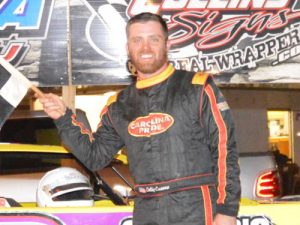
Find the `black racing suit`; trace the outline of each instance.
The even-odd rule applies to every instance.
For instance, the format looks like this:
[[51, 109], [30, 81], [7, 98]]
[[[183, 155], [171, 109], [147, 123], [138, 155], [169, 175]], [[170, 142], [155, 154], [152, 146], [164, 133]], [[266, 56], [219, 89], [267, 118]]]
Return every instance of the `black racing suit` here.
[[110, 163], [114, 156], [122, 147], [126, 146], [130, 170], [136, 184], [136, 189], [139, 194], [135, 201], [134, 215], [133, 220], [135, 225], [207, 225], [212, 224], [213, 216], [217, 213], [233, 216], [237, 215], [239, 205], [240, 191], [238, 156], [234, 134], [234, 125], [229, 108], [224, 98], [211, 77], [206, 74], [175, 70], [171, 63], [166, 70], [154, 77], [144, 80], [140, 80], [130, 85], [118, 94], [113, 102], [107, 105], [101, 114], [101, 120], [97, 131], [91, 134], [78, 124], [75, 117], [69, 109], [63, 117], [57, 119], [56, 123], [63, 141], [84, 164], [93, 170], [98, 170]]

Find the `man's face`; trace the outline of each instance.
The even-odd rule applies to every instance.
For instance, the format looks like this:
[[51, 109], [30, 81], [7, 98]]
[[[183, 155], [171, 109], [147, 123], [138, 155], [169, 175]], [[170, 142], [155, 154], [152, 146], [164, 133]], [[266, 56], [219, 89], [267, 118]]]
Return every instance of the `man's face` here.
[[169, 44], [166, 40], [160, 23], [154, 21], [150, 21], [145, 23], [135, 23], [131, 25], [128, 30], [127, 51], [132, 63], [136, 68], [139, 74], [144, 77], [148, 77], [154, 74], [164, 67], [168, 61], [167, 56], [167, 52], [169, 48]]

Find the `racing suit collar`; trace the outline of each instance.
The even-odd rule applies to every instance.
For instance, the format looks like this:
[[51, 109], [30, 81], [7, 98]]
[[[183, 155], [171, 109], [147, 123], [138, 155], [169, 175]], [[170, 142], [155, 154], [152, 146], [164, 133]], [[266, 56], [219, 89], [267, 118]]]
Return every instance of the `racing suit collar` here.
[[175, 69], [172, 64], [169, 64], [167, 68], [165, 70], [158, 74], [149, 78], [148, 78], [141, 80], [137, 80], [136, 84], [136, 88], [139, 89], [147, 88], [148, 87], [158, 84], [162, 82], [171, 76], [175, 70]]

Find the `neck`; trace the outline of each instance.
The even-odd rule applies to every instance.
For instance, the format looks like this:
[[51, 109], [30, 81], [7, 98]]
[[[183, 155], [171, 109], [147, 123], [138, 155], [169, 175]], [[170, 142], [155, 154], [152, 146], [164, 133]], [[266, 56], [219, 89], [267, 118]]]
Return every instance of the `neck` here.
[[143, 79], [137, 79], [136, 86], [137, 89], [141, 89], [153, 86], [158, 84], [166, 80], [167, 79], [174, 73], [175, 69], [172, 64], [168, 64], [164, 71], [162, 71], [154, 76]]
[[137, 71], [137, 76], [139, 80], [141, 80], [153, 77], [160, 74], [163, 71], [168, 67], [168, 63], [166, 62], [162, 67], [153, 73], [143, 73], [139, 71]]

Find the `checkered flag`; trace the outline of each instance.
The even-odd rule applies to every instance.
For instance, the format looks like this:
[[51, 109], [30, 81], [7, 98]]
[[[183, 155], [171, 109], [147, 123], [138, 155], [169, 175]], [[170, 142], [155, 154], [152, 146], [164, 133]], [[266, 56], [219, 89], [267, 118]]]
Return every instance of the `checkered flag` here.
[[31, 88], [40, 95], [44, 94], [37, 88], [22, 74], [16, 69], [8, 62], [2, 57], [0, 57], [0, 130], [7, 119], [14, 110], [25, 96], [29, 88]]

